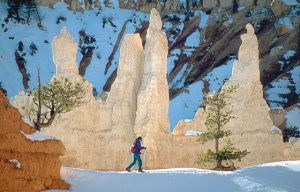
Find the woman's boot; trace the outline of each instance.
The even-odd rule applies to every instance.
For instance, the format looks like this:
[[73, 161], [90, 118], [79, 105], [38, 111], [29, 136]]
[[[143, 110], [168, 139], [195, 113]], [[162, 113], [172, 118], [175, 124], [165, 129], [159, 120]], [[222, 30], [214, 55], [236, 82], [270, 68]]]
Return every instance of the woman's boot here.
[[130, 168], [128, 167], [127, 166], [126, 171], [131, 172]]
[[139, 168], [138, 172], [145, 172], [141, 169], [143, 168]]

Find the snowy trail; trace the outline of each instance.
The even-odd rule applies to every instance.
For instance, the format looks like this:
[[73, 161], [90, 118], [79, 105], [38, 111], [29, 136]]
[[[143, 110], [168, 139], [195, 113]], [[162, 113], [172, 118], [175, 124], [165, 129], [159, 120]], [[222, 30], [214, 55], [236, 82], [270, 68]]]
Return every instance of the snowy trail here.
[[[232, 172], [213, 171], [200, 169], [182, 168], [176, 169], [154, 170], [150, 170], [144, 173], [112, 172], [99, 172], [66, 167], [62, 167], [61, 174], [63, 179], [64, 179], [72, 185], [71, 190], [73, 192], [133, 192], [137, 191], [146, 192], [217, 192], [242, 192], [246, 191], [252, 192], [256, 191], [271, 192], [300, 192], [300, 184], [299, 180], [300, 176], [300, 161], [291, 161], [287, 162], [280, 162], [261, 165], [245, 168]], [[47, 190], [54, 192], [64, 192], [60, 190]]]

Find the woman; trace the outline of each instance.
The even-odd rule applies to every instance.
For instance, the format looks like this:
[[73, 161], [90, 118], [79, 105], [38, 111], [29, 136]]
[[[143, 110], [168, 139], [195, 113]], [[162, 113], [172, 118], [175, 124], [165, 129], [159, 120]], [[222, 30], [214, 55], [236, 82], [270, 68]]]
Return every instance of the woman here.
[[138, 137], [134, 143], [134, 145], [131, 150], [131, 151], [133, 155], [133, 161], [126, 169], [126, 171], [130, 172], [130, 168], [134, 166], [136, 163], [137, 160], [138, 162], [139, 170], [137, 171], [141, 172], [145, 172], [142, 169], [142, 161], [140, 156], [141, 152], [142, 149], [146, 149], [146, 147], [141, 146], [142, 137]]

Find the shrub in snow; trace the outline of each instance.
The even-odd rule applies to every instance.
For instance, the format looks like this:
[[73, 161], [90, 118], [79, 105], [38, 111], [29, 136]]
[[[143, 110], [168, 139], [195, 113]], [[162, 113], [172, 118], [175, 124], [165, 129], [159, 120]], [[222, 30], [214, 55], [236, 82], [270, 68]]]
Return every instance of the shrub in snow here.
[[298, 127], [296, 126], [291, 126], [289, 127], [285, 129], [284, 128], [283, 135], [283, 141], [285, 142], [289, 142], [289, 140], [291, 137], [300, 138], [300, 131]]
[[24, 45], [22, 41], [21, 40], [18, 44], [18, 51], [23, 52], [24, 48]]
[[[206, 106], [209, 107], [205, 124], [208, 130], [208, 131], [201, 134], [197, 134], [198, 136], [197, 140], [203, 144], [211, 140], [215, 140], [215, 150], [208, 149], [206, 153], [200, 157], [196, 163], [206, 165], [207, 163], [211, 163], [215, 162], [217, 166], [213, 169], [224, 170], [235, 170], [234, 163], [231, 161], [236, 160], [241, 161], [241, 159], [250, 153], [246, 150], [242, 150], [235, 148], [229, 138], [223, 148], [219, 150], [219, 143], [221, 138], [227, 137], [231, 135], [231, 130], [224, 130], [224, 127], [231, 119], [236, 118], [230, 114], [233, 112], [227, 108], [232, 105], [226, 101], [227, 96], [238, 88], [236, 86], [232, 86], [227, 89], [221, 92], [217, 92], [213, 94], [206, 95], [202, 101], [202, 106]], [[232, 164], [226, 167], [221, 162], [225, 161], [228, 163]]]
[[36, 54], [36, 52], [38, 49], [38, 47], [32, 42], [29, 47], [29, 48], [31, 51], [30, 55], [31, 54], [32, 55]]
[[105, 15], [102, 19], [102, 27], [105, 28], [105, 24], [107, 23], [107, 19]]
[[61, 23], [61, 21], [65, 21], [68, 19], [61, 14], [57, 17], [56, 25], [57, 24]]

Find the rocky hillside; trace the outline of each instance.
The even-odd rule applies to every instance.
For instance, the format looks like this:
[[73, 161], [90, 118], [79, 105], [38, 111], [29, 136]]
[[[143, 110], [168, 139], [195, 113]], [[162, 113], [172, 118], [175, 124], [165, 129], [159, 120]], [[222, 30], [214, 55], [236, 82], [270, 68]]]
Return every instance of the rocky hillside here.
[[[179, 0], [146, 1], [122, 0], [89, 1], [85, 0], [67, 0], [63, 3], [54, 1], [35, 1], [39, 4], [47, 7], [38, 7], [44, 16], [41, 28], [36, 27], [37, 22], [33, 19], [29, 25], [18, 23], [13, 18], [7, 19], [9, 6], [5, 3], [0, 3], [1, 15], [1, 32], [0, 58], [0, 88], [6, 90], [9, 97], [13, 97], [21, 90], [36, 85], [36, 67], [41, 66], [44, 80], [48, 80], [55, 72], [49, 43], [60, 30], [62, 26], [66, 26], [77, 42], [80, 52], [77, 57], [80, 75], [85, 76], [93, 85], [95, 95], [103, 91], [110, 91], [110, 87], [116, 77], [121, 43], [126, 33], [140, 33], [144, 46], [146, 37], [146, 30], [149, 24], [149, 13], [152, 8], [156, 8], [160, 12], [164, 30], [168, 38], [169, 51], [168, 56], [168, 77], [170, 102], [169, 115], [172, 129], [180, 119], [193, 118], [203, 96], [202, 92], [218, 90], [231, 75], [232, 64], [238, 57], [238, 49], [241, 44], [240, 35], [245, 33], [245, 25], [250, 22], [254, 27], [258, 38], [260, 63], [261, 79], [264, 89], [265, 98], [271, 108], [288, 108], [294, 106], [298, 107], [300, 90], [299, 42], [300, 6], [296, 0], [264, 0], [260, 1], [250, 0], [216, 0], [212, 1], [204, 0], [187, 1]], [[29, 47], [33, 41], [38, 48], [35, 55]], [[24, 50], [19, 49], [20, 40], [24, 45]]]

